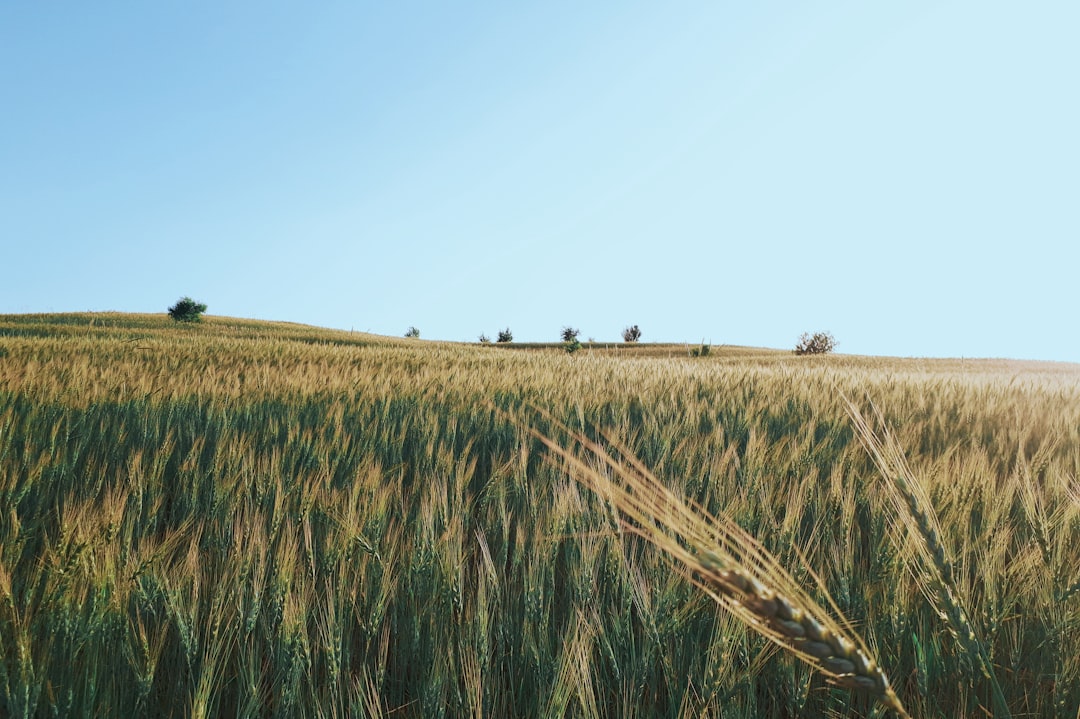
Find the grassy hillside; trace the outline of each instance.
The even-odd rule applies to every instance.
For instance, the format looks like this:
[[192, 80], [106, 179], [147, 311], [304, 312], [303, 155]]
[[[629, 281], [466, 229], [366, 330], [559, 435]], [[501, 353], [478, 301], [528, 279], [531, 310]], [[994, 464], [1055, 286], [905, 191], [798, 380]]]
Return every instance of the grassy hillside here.
[[[626, 523], [615, 504], [586, 487], [600, 476], [618, 484], [621, 473], [581, 447], [563, 427], [626, 449], [678, 496], [737, 523], [789, 570], [810, 599], [845, 617], [887, 674], [911, 717], [1006, 716], [1077, 717], [1080, 691], [1080, 366], [1048, 363], [793, 356], [783, 352], [716, 346], [707, 358], [690, 358], [678, 346], [586, 349], [578, 353], [405, 340], [286, 324], [210, 317], [198, 325], [175, 325], [162, 315], [104, 314], [0, 316], [0, 716], [572, 716], [859, 717], [889, 713], [868, 692], [835, 686], [694, 586], [706, 581], [643, 540], [650, 522]], [[883, 476], [857, 436], [843, 398], [878, 408], [911, 467], [899, 496], [896, 476]], [[568, 450], [552, 453], [531, 430]]]

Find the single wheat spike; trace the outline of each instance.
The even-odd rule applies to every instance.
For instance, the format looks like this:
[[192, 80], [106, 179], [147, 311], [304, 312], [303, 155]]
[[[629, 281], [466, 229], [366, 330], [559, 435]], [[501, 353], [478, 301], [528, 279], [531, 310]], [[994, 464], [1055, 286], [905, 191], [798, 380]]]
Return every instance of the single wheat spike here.
[[[591, 464], [534, 429], [533, 433], [554, 455], [566, 462], [572, 475], [620, 510], [623, 525], [683, 565], [694, 583], [750, 627], [816, 668], [834, 684], [868, 692], [900, 717], [910, 719], [883, 670], [846, 620], [837, 621], [808, 595], [770, 552], [729, 518], [713, 516], [692, 502], [687, 502], [666, 487], [626, 450], [610, 437], [605, 438], [618, 454], [618, 460], [603, 447], [579, 434], [569, 433], [599, 461]], [[842, 616], [830, 597], [829, 602], [836, 616]]]

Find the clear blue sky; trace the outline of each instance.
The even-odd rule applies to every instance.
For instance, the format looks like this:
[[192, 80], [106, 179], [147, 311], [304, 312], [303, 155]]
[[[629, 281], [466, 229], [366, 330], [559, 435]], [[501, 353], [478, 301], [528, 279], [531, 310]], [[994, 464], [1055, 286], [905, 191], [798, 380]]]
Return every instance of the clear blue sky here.
[[580, 328], [584, 337], [615, 341], [627, 324], [640, 324], [644, 341], [696, 341], [789, 348], [804, 330], [831, 330], [842, 352], [910, 356], [987, 356], [1080, 361], [1080, 2], [1065, 1], [744, 2], [100, 2], [4, 2], [0, 13], [0, 313], [91, 310], [162, 312], [183, 294], [209, 304], [209, 314], [284, 320], [398, 336], [415, 324], [424, 338], [472, 341], [509, 325], [518, 341], [555, 341], [564, 324]]

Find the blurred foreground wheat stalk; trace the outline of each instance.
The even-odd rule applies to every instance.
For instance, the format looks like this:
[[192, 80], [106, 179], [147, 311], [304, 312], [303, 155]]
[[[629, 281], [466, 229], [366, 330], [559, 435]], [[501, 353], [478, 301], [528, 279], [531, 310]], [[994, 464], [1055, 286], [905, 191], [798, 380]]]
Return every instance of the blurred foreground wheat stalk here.
[[562, 426], [571, 439], [587, 451], [585, 458], [533, 428], [529, 430], [554, 456], [564, 460], [572, 476], [619, 510], [623, 526], [664, 552], [687, 570], [691, 581], [748, 626], [814, 667], [834, 684], [867, 692], [901, 717], [910, 718], [881, 668], [818, 581], [819, 588], [829, 601], [831, 614], [817, 603], [767, 549], [732, 520], [711, 515], [701, 507], [669, 490], [619, 442], [605, 433], [606, 447]]

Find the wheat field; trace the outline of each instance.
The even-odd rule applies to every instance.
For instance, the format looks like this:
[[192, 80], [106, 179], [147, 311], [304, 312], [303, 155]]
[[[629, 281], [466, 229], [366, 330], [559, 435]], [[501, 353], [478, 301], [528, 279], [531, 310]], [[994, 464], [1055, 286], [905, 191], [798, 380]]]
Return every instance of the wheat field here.
[[[156, 314], [0, 315], [0, 715], [7, 717], [97, 716], [388, 717], [1080, 717], [1080, 365], [1029, 362], [793, 356], [784, 352], [715, 346], [709, 357], [691, 358], [681, 347], [523, 349], [396, 339], [287, 324], [213, 318], [188, 327]], [[837, 638], [828, 657], [804, 632], [826, 622]], [[888, 676], [895, 703], [876, 690], [870, 663]], [[786, 596], [828, 616], [810, 620]], [[774, 577], [785, 594], [754, 584]], [[731, 541], [727, 555], [704, 544]]]

